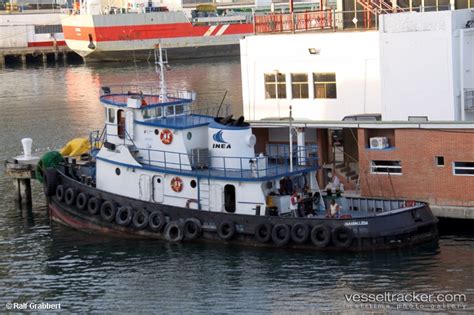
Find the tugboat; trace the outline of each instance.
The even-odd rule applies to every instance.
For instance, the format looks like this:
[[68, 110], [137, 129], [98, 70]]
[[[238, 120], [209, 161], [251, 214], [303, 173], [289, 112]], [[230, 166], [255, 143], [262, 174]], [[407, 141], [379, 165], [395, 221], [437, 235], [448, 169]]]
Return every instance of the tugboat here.
[[102, 87], [100, 98], [106, 112], [104, 130], [90, 133], [90, 151], [79, 159], [67, 157], [54, 167], [45, 168], [43, 172], [45, 192], [52, 220], [79, 230], [120, 236], [164, 239], [172, 242], [185, 241], [220, 241], [279, 247], [350, 250], [356, 251], [404, 247], [433, 240], [437, 237], [437, 220], [426, 203], [414, 201], [337, 197], [337, 206], [334, 196], [323, 196], [316, 181], [317, 161], [317, 149], [314, 145], [296, 146], [292, 144], [267, 145], [266, 154], [255, 152], [256, 138], [250, 125], [242, 117], [235, 119], [221, 108], [193, 110], [196, 94], [191, 91], [172, 91], [167, 89], [164, 78], [164, 68], [167, 63], [166, 56], [159, 47], [155, 53], [156, 67], [161, 76], [161, 87]]

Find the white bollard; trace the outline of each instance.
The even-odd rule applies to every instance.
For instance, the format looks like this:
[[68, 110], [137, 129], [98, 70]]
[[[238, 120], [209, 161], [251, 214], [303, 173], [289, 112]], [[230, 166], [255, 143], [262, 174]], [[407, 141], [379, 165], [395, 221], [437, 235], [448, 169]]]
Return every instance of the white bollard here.
[[24, 159], [26, 160], [31, 158], [32, 146], [32, 139], [30, 138], [24, 138], [21, 140], [23, 147], [24, 155]]

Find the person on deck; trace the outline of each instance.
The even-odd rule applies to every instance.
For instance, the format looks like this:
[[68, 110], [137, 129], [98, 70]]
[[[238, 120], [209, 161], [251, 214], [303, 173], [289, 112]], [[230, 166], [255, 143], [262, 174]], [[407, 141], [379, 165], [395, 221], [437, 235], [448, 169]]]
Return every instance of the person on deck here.
[[340, 207], [333, 198], [330, 203], [330, 217], [333, 218], [338, 218], [339, 216]]
[[296, 191], [291, 195], [290, 200], [290, 209], [294, 216], [297, 217], [299, 216], [298, 210], [299, 204], [299, 197]]

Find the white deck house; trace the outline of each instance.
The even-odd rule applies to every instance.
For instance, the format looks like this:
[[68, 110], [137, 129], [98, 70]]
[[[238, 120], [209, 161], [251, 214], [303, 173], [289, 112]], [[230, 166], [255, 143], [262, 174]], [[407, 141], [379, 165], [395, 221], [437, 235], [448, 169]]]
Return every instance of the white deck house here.
[[293, 118], [298, 119], [341, 121], [347, 115], [375, 113], [382, 114], [382, 121], [406, 121], [419, 116], [430, 121], [474, 121], [474, 21], [474, 12], [471, 8], [463, 10], [419, 13], [405, 13], [380, 15], [379, 31], [351, 32], [320, 32], [297, 34], [284, 34], [249, 36], [241, 40], [243, 105], [245, 117], [252, 120], [287, 117], [289, 105], [293, 105]]

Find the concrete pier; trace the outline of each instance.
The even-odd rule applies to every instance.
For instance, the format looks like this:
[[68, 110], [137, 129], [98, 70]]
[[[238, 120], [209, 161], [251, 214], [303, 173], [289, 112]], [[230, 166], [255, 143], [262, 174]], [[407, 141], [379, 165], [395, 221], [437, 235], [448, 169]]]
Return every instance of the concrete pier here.
[[50, 46], [46, 47], [35, 47], [13, 48], [0, 48], [0, 66], [2, 67], [10, 63], [20, 63], [26, 65], [30, 61], [43, 61], [45, 64], [48, 60], [48, 58], [57, 62], [59, 61], [60, 57], [66, 62], [68, 58], [68, 54], [75, 55], [78, 59], [79, 57], [77, 54], [71, 50], [66, 46], [59, 47]]

